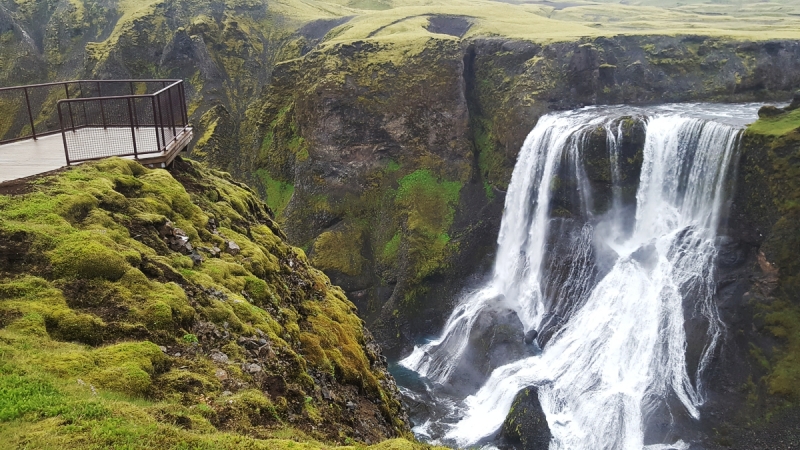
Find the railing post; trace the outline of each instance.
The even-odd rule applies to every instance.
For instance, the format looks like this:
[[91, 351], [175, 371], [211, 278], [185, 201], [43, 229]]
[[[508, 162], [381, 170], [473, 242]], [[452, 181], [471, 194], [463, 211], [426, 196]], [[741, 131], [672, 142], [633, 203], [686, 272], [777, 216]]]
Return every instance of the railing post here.
[[57, 106], [59, 118], [59, 124], [61, 129], [62, 139], [64, 147], [65, 158], [66, 160], [67, 166], [71, 166], [69, 156], [63, 123], [63, 118], [61, 108], [61, 102], [57, 102]]
[[[134, 100], [133, 107], [133, 119], [135, 123], [136, 128], [138, 129], [139, 127], [138, 118], [135, 101]], [[135, 95], [135, 94], [133, 82], [132, 80], [129, 85], [130, 86], [130, 90], [131, 96]]]
[[[71, 128], [73, 132], [75, 132], [75, 128], [74, 119], [72, 111], [72, 103], [68, 102], [69, 111], [70, 117]], [[66, 98], [68, 101], [70, 97], [69, 94], [69, 90], [68, 83], [64, 83], [64, 85]], [[63, 133], [63, 128], [62, 131]]]
[[100, 105], [101, 114], [101, 118], [102, 124], [104, 129], [107, 129], [105, 115], [104, 107], [102, 99], [101, 85], [99, 81], [97, 81], [98, 95], [98, 101]]
[[134, 126], [132, 108], [131, 100], [133, 100], [129, 97], [127, 101], [129, 113], [129, 120], [132, 137], [132, 140], [134, 152], [134, 158], [138, 161], [138, 154], [136, 140], [136, 134]]
[[167, 145], [164, 132], [164, 122], [163, 113], [161, 105], [161, 98], [157, 98], [158, 108], [159, 121], [161, 130], [162, 143], [165, 150]]
[[37, 140], [34, 123], [32, 115], [32, 112], [27, 87], [23, 88], [27, 106], [30, 126], [31, 126], [31, 130], [32, 136], [34, 140]]
[[[84, 126], [88, 126], [88, 116], [86, 110], [86, 102], [85, 101], [80, 103], [83, 109], [84, 115]], [[83, 86], [81, 82], [79, 82], [80, 93], [80, 97], [84, 99], [83, 92]]]
[[157, 150], [161, 152], [161, 147], [159, 143], [159, 137], [157, 121], [156, 116], [156, 98], [154, 94], [151, 98], [151, 102], [153, 111], [152, 110], [154, 126], [154, 131], [156, 138]]
[[184, 82], [181, 79], [179, 87], [180, 86], [179, 90], [181, 103], [181, 111], [183, 120], [183, 124], [184, 128], [188, 125], [188, 114]]
[[177, 132], [175, 124], [175, 119], [173, 109], [172, 93], [171, 95], [172, 88], [168, 88], [167, 91], [169, 106], [170, 121], [173, 134], [173, 140], [177, 138]]

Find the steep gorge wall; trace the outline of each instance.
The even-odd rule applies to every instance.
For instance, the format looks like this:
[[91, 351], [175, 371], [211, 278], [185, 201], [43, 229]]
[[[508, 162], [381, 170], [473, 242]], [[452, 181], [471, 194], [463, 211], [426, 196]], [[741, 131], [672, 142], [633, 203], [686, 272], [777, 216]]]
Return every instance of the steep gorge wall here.
[[311, 259], [348, 292], [390, 355], [399, 355], [421, 336], [437, 333], [459, 292], [488, 271], [502, 210], [503, 196], [521, 143], [541, 115], [553, 110], [596, 104], [696, 101], [758, 101], [787, 98], [800, 84], [800, 42], [735, 42], [703, 37], [626, 36], [541, 45], [493, 38], [467, 40], [431, 39], [416, 47], [365, 41], [332, 46], [278, 65], [257, 116], [246, 128], [241, 155], [227, 168], [256, 184], [287, 229], [290, 240], [306, 249]]

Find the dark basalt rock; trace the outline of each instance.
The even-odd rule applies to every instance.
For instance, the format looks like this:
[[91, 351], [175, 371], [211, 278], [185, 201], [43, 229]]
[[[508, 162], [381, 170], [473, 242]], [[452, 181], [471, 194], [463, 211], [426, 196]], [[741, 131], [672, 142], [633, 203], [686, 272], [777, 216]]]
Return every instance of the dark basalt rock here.
[[[450, 384], [454, 390], [464, 393], [470, 393], [477, 390], [496, 368], [532, 354], [532, 348], [525, 346], [525, 335], [523, 326], [517, 314], [513, 310], [501, 307], [486, 309], [480, 313], [471, 330], [468, 347], [454, 373]], [[502, 303], [501, 297], [491, 303]]]
[[538, 387], [529, 387], [519, 392], [513, 402], [511, 411], [503, 424], [497, 440], [497, 447], [503, 450], [547, 450], [552, 436], [538, 397]]
[[533, 329], [528, 331], [525, 335], [525, 337], [524, 341], [526, 345], [531, 345], [536, 339], [538, 335], [538, 334], [537, 330], [533, 330]]
[[776, 107], [772, 105], [765, 105], [759, 109], [758, 114], [759, 118], [774, 117], [784, 113], [784, 110]]
[[794, 110], [800, 108], [800, 91], [799, 91], [794, 94], [793, 99], [790, 105], [785, 108], [786, 111], [789, 111]]

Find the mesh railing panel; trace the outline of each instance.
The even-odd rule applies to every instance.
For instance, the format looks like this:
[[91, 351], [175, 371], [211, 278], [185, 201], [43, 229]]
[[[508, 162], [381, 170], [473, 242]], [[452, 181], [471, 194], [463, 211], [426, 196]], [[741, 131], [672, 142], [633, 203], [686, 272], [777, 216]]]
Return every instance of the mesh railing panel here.
[[155, 124], [151, 97], [129, 97], [125, 98], [85, 99], [61, 103], [61, 112], [65, 130], [64, 138], [68, 151], [70, 161], [90, 160], [110, 156], [127, 156], [154, 153], [162, 151]]
[[174, 113], [170, 108], [172, 105], [169, 98], [169, 89], [156, 95], [156, 100], [158, 112], [160, 131], [163, 139], [162, 142], [168, 144], [175, 138]]
[[26, 136], [30, 134], [30, 128], [23, 90], [9, 90], [7, 91], [0, 91], [0, 142]]
[[41, 135], [50, 133], [60, 131], [60, 127], [58, 119], [56, 106], [58, 101], [67, 98], [67, 93], [68, 85], [64, 84], [44, 86], [38, 86], [27, 88], [35, 127], [35, 131], [37, 135]]

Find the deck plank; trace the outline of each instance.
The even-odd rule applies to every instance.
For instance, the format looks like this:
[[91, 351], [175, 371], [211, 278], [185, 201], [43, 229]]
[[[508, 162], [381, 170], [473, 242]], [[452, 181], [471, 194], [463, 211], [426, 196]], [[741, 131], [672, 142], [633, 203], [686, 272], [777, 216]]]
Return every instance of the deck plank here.
[[0, 146], [0, 182], [26, 177], [53, 170], [66, 166], [66, 161], [61, 133], [49, 136], [42, 137], [36, 140], [31, 139]]

